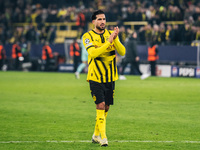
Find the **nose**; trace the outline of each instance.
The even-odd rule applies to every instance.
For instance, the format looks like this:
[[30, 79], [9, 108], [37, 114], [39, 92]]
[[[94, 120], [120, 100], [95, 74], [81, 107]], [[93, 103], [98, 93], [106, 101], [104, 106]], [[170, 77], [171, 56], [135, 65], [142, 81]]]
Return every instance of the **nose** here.
[[102, 19], [101, 24], [105, 24], [105, 20], [103, 20]]

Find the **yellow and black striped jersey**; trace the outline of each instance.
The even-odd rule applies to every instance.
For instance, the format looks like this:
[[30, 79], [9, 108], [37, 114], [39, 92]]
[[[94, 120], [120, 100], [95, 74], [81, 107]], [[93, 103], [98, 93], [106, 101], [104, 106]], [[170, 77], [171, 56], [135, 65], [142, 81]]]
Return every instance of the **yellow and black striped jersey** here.
[[97, 33], [93, 30], [92, 30], [88, 32], [83, 35], [83, 43], [88, 53], [88, 63], [89, 65], [88, 70], [87, 81], [91, 80], [94, 81], [101, 83], [111, 82], [117, 80], [118, 78], [118, 73], [116, 64], [116, 60], [115, 49], [121, 55], [125, 55], [125, 48], [120, 42], [118, 37], [111, 43], [108, 41], [111, 33], [114, 32], [105, 29], [104, 33], [100, 34]]

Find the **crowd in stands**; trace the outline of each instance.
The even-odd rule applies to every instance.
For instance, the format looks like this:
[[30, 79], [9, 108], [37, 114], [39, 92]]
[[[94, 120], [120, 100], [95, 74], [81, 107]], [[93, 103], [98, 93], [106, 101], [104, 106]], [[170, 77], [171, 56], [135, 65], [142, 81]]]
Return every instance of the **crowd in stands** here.
[[[36, 43], [43, 43], [46, 41], [53, 43], [56, 37], [56, 27], [52, 26], [45, 26], [45, 23], [56, 22], [74, 22], [79, 27], [83, 29], [82, 32], [87, 31], [88, 23], [91, 22], [90, 16], [93, 11], [97, 9], [105, 10], [107, 22], [117, 22], [120, 28], [120, 34], [122, 42], [125, 40], [128, 35], [130, 30], [130, 26], [124, 26], [123, 22], [140, 21], [145, 21], [149, 24], [135, 26], [134, 30], [138, 32], [138, 39], [141, 44], [152, 41], [152, 39], [159, 44], [190, 44], [194, 40], [200, 40], [200, 4], [199, 0], [126, 0], [97, 0], [93, 1], [89, 0], [75, 0], [71, 1], [61, 0], [9, 0], [0, 0], [0, 40], [4, 43], [13, 43], [16, 39], [20, 40], [24, 38], [29, 42]], [[17, 23], [28, 23], [28, 25], [23, 27], [14, 25]], [[166, 21], [178, 21], [181, 22], [177, 24], [175, 23], [167, 24]], [[33, 25], [37, 22], [37, 26]], [[112, 25], [108, 27], [112, 29]]]

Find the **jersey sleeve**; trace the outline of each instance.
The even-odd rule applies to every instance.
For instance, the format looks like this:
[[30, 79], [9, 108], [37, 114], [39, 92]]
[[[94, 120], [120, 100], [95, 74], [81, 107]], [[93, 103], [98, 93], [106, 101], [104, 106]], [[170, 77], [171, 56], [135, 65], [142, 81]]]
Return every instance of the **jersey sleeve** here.
[[107, 41], [100, 47], [95, 47], [95, 43], [93, 42], [93, 38], [88, 32], [84, 34], [83, 37], [83, 43], [88, 53], [91, 57], [91, 58], [95, 58], [102, 54], [110, 45], [111, 43]]
[[126, 52], [126, 50], [124, 46], [120, 41], [118, 35], [114, 40], [114, 45], [118, 53], [122, 56], [124, 56]]
[[92, 37], [90, 36], [88, 32], [86, 33], [82, 36], [82, 42], [86, 50], [88, 51], [88, 49], [93, 48], [95, 48], [95, 45], [94, 45]]
[[[120, 41], [118, 35], [113, 41], [115, 47], [118, 53], [122, 56], [124, 56], [126, 52], [126, 50], [124, 46]], [[112, 30], [108, 30], [108, 31], [111, 35], [114, 31]]]

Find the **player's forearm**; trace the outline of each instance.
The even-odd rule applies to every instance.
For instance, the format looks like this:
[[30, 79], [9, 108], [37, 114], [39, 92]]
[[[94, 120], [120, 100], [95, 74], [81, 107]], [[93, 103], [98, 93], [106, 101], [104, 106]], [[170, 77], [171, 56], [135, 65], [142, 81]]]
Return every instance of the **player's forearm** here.
[[119, 40], [120, 39], [115, 39], [114, 41], [114, 45], [118, 53], [122, 56], [124, 56], [126, 52], [126, 50], [124, 46], [123, 46]]
[[104, 44], [100, 47], [97, 48], [93, 47], [89, 48], [88, 50], [88, 54], [93, 58], [95, 58], [102, 54], [110, 45], [110, 42], [106, 41], [108, 42], [104, 42], [106, 43]]

